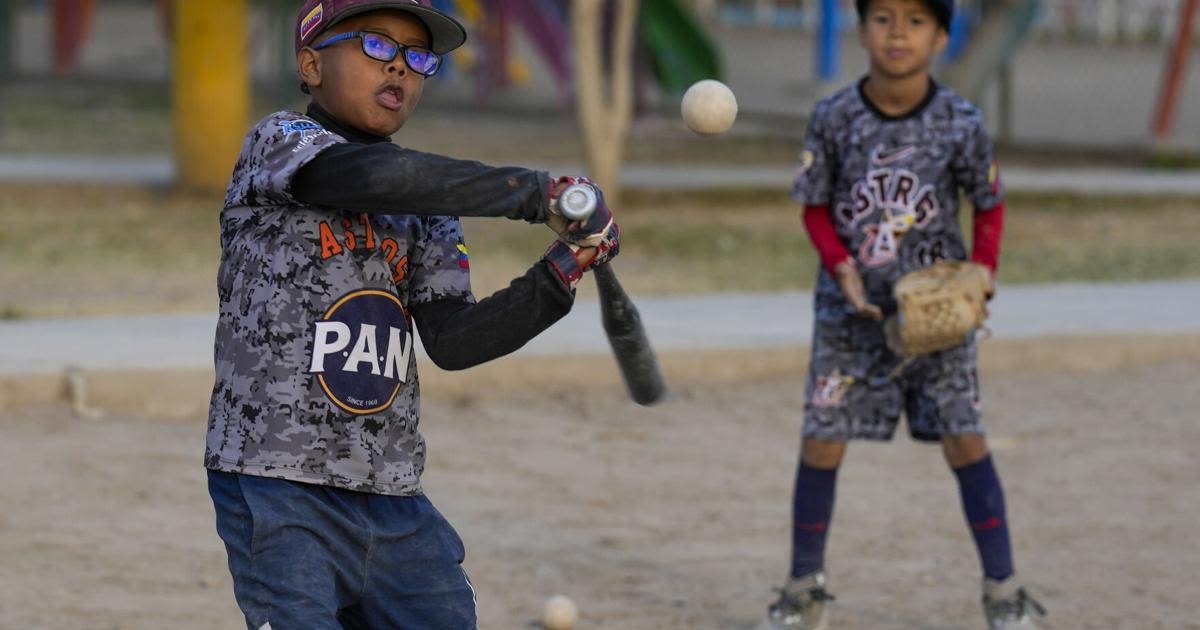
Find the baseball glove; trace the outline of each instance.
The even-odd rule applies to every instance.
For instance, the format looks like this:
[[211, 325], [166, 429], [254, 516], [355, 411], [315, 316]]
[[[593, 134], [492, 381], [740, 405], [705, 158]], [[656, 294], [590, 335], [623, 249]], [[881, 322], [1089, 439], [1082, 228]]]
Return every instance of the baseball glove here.
[[897, 314], [885, 324], [889, 347], [899, 355], [910, 357], [946, 349], [963, 344], [974, 331], [981, 328], [988, 314], [986, 303], [991, 287], [990, 271], [983, 265], [962, 261], [942, 261], [929, 267], [905, 274], [895, 283], [894, 292], [898, 307]]

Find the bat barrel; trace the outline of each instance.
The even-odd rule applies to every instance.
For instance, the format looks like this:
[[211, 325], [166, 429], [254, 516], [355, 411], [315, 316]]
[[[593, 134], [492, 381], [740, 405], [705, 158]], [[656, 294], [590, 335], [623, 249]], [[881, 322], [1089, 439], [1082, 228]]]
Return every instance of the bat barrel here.
[[638, 311], [621, 286], [610, 266], [606, 263], [593, 271], [599, 295], [602, 323], [627, 389], [632, 400], [640, 405], [649, 406], [662, 401], [666, 394], [666, 385], [656, 356], [646, 334]]

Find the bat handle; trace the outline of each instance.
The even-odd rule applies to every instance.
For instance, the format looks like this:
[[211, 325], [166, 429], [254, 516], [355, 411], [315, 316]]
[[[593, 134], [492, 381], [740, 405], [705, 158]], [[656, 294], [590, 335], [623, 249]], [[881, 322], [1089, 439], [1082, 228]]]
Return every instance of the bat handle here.
[[558, 197], [556, 202], [558, 213], [572, 221], [582, 222], [586, 220], [596, 208], [598, 201], [598, 197], [595, 187], [585, 183], [577, 183], [566, 187]]

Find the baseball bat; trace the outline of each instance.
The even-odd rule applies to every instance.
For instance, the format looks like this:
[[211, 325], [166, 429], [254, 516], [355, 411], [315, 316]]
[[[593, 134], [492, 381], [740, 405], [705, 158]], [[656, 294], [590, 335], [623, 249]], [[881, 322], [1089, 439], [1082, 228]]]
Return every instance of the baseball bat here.
[[[630, 397], [637, 404], [648, 406], [660, 402], [666, 395], [666, 385], [656, 356], [645, 330], [638, 310], [619, 282], [610, 262], [591, 271], [597, 286], [602, 325]], [[559, 198], [559, 211], [566, 217], [575, 221], [585, 220], [594, 209], [597, 201], [594, 190], [586, 184], [576, 184], [565, 189]]]

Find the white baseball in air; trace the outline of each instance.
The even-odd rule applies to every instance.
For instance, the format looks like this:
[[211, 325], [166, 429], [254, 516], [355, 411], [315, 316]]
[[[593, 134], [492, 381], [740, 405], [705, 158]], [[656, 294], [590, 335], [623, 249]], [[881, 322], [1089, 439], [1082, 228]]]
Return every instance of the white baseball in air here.
[[541, 622], [542, 626], [547, 630], [571, 630], [575, 625], [578, 619], [578, 609], [572, 600], [564, 595], [554, 595], [545, 602]]
[[738, 108], [736, 97], [729, 87], [719, 81], [709, 79], [696, 82], [684, 94], [681, 104], [681, 114], [688, 127], [693, 131], [702, 135], [714, 135], [723, 133], [731, 127], [736, 119]]

